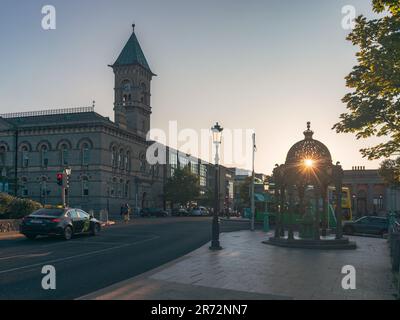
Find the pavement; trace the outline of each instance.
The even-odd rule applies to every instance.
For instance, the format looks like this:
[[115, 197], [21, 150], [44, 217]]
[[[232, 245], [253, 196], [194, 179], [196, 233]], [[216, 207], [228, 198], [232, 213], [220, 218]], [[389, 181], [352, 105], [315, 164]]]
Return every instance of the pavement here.
[[[395, 289], [391, 270], [387, 240], [367, 237], [350, 237], [352, 241], [356, 241], [358, 246], [357, 250], [317, 250], [284, 248], [263, 244], [262, 241], [273, 234], [266, 234], [262, 232], [239, 231], [221, 234], [221, 244], [224, 250], [212, 252], [208, 248], [208, 244], [176, 260], [141, 275], [113, 285], [80, 298], [84, 300], [90, 299], [103, 300], [170, 300], [174, 299], [195, 300], [234, 300], [238, 299], [265, 300], [283, 299], [314, 300], [324, 299], [329, 300], [393, 300]], [[356, 290], [344, 290], [341, 285], [344, 274], [340, 273], [344, 265], [353, 265], [356, 270]]]
[[[211, 233], [211, 218], [205, 217], [185, 217], [171, 218], [149, 218], [135, 219], [126, 224], [122, 223], [105, 228], [98, 236], [77, 236], [69, 241], [53, 238], [42, 238], [32, 241], [16, 235], [0, 240], [0, 299], [43, 299], [47, 300], [58, 299], [74, 299], [144, 273], [185, 255], [200, 247], [210, 241]], [[56, 270], [56, 290], [46, 290], [42, 289], [41, 283], [44, 276], [41, 272], [44, 265], [53, 265]], [[231, 224], [225, 221], [222, 225], [222, 230], [226, 232], [243, 229], [242, 224]]]

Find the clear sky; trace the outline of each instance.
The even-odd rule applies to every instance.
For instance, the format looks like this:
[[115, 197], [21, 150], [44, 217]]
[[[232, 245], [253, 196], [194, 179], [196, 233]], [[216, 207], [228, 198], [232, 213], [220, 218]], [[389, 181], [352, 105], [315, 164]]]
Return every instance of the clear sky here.
[[[376, 168], [380, 162], [371, 162], [362, 158], [358, 150], [378, 140], [357, 141], [353, 135], [337, 134], [330, 129], [346, 107], [340, 100], [347, 91], [344, 79], [355, 63], [355, 49], [345, 38], [349, 31], [342, 28], [342, 7], [349, 4], [354, 6], [358, 14], [371, 15], [371, 1], [367, 0], [161, 0], [48, 0], [44, 1], [0, 0], [0, 113], [91, 105], [91, 100], [96, 100], [96, 111], [113, 119], [113, 72], [107, 65], [114, 62], [131, 33], [131, 24], [136, 23], [136, 33], [152, 70], [157, 74], [152, 83], [152, 127], [167, 129], [169, 120], [177, 120], [180, 128], [192, 128], [196, 130], [208, 128], [218, 120], [227, 128], [252, 128], [256, 129], [258, 150], [256, 164], [257, 171], [270, 173], [275, 163], [283, 163], [291, 145], [301, 139], [307, 121], [311, 121], [314, 137], [327, 145], [335, 161], [340, 161], [347, 170], [355, 165], [363, 165], [369, 168]], [[57, 15], [57, 30], [45, 31], [41, 28], [42, 7], [49, 4], [55, 6]]]

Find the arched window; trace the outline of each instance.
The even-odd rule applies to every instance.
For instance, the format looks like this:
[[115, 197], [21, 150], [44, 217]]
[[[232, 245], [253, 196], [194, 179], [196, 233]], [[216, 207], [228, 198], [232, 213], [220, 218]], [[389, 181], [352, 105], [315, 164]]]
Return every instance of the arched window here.
[[128, 101], [131, 101], [131, 96], [132, 88], [133, 88], [132, 84], [130, 80], [124, 80], [122, 83], [122, 97], [123, 105], [126, 105]]
[[130, 157], [130, 153], [128, 150], [125, 155], [125, 161], [124, 166], [126, 171], [130, 171], [130, 164], [131, 160]]
[[89, 165], [90, 161], [90, 147], [88, 143], [84, 143], [82, 146], [81, 154], [82, 158], [82, 165]]
[[41, 148], [40, 153], [41, 151], [41, 166], [45, 168], [48, 166], [49, 159], [48, 158], [48, 149], [47, 145], [42, 145]]
[[120, 149], [119, 153], [118, 154], [118, 168], [123, 169], [123, 151], [124, 153], [123, 149]]
[[23, 146], [21, 150], [22, 150], [22, 167], [26, 168], [29, 167], [29, 150], [27, 146]]
[[82, 180], [82, 196], [89, 196], [89, 182], [87, 177], [83, 177]]
[[112, 148], [111, 159], [111, 165], [112, 167], [116, 167], [117, 165], [117, 150], [115, 146]]
[[63, 166], [67, 166], [69, 163], [69, 149], [67, 144], [62, 144], [61, 147], [61, 162]]

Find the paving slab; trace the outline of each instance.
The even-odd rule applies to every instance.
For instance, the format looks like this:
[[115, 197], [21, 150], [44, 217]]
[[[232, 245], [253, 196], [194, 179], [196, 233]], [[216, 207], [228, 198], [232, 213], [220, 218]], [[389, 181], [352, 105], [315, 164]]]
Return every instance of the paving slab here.
[[[145, 300], [196, 299], [260, 299], [264, 300], [275, 299], [317, 299], [336, 300], [361, 299], [378, 300], [394, 299], [395, 288], [391, 271], [387, 240], [367, 237], [351, 237], [351, 241], [357, 241], [357, 250], [320, 250], [285, 248], [267, 245], [262, 243], [270, 235], [263, 232], [238, 231], [221, 235], [221, 244], [224, 249], [220, 251], [210, 251], [206, 245], [173, 262], [142, 275], [96, 292], [83, 298], [88, 299], [141, 299]], [[344, 265], [353, 265], [356, 270], [356, 290], [344, 290], [341, 284], [344, 276], [341, 272]]]

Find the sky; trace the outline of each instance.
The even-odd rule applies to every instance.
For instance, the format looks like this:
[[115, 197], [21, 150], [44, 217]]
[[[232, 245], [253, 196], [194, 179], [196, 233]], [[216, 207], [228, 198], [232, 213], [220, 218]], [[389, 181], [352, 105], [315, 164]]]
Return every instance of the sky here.
[[[338, 134], [331, 129], [345, 109], [341, 99], [348, 91], [344, 78], [356, 63], [356, 49], [345, 38], [349, 31], [342, 28], [342, 6], [353, 5], [357, 13], [373, 17], [369, 0], [200, 0], [68, 0], [25, 1], [21, 0], [0, 0], [0, 113], [72, 107], [90, 106], [95, 99], [97, 112], [113, 119], [114, 80], [112, 70], [107, 66], [115, 61], [132, 32], [131, 24], [136, 23], [135, 31], [152, 71], [157, 75], [152, 82], [152, 111], [151, 126], [168, 131], [169, 121], [177, 121], [179, 129], [191, 128], [198, 132], [209, 128], [218, 120], [225, 129], [255, 129], [257, 139], [256, 172], [270, 173], [276, 163], [284, 163], [287, 152], [294, 143], [302, 139], [307, 121], [311, 121], [314, 138], [322, 142], [330, 149], [334, 162], [339, 161], [346, 170], [354, 166], [377, 168], [380, 161], [369, 161], [362, 158], [359, 149], [374, 145], [379, 139], [358, 140], [351, 134]], [[41, 23], [43, 16], [41, 10], [44, 5], [53, 5], [56, 10], [56, 30], [43, 30]]]

